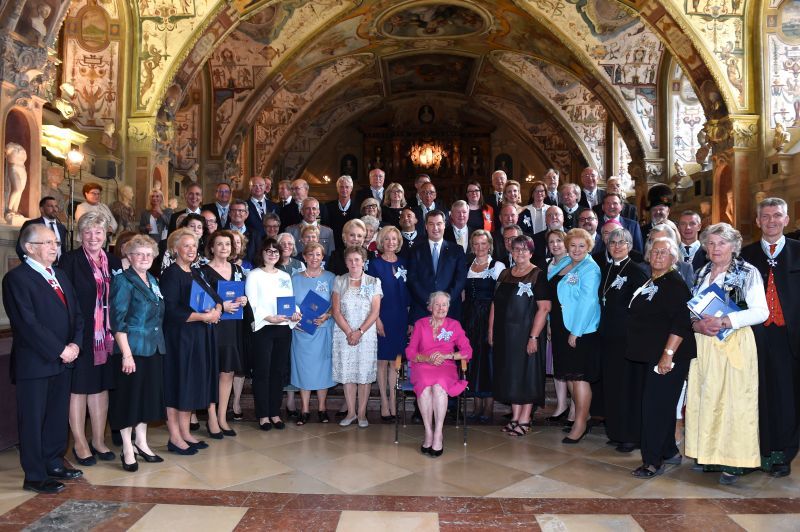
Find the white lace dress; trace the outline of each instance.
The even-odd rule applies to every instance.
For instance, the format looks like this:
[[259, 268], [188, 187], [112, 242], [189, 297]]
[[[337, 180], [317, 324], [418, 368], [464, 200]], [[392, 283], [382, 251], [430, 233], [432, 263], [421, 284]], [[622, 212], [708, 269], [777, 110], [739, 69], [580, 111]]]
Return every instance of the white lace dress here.
[[[333, 380], [339, 383], [352, 383], [365, 384], [375, 382], [377, 374], [377, 333], [375, 323], [369, 329], [365, 331], [360, 342], [355, 346], [348, 345], [345, 333], [339, 326], [334, 327], [333, 340], [332, 367]], [[370, 312], [373, 295], [383, 296], [380, 280], [364, 273], [360, 288], [349, 287], [349, 274], [344, 274], [335, 278], [333, 291], [339, 294], [341, 313], [350, 325], [355, 328], [361, 325]]]

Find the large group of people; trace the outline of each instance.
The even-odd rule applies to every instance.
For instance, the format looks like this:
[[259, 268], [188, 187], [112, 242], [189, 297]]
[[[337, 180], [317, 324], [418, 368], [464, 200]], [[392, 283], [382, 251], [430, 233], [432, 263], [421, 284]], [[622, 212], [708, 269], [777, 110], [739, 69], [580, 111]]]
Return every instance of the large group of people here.
[[[564, 427], [563, 445], [576, 445], [600, 421], [619, 453], [641, 450], [642, 464], [631, 474], [648, 479], [681, 462], [679, 422], [685, 424], [685, 456], [695, 459], [698, 471], [718, 471], [724, 485], [759, 467], [775, 477], [788, 475], [800, 441], [800, 293], [800, 243], [783, 235], [790, 220], [784, 200], [768, 197], [757, 206], [762, 240], [743, 248], [741, 233], [724, 222], [701, 229], [699, 214], [686, 210], [672, 223], [668, 197], [647, 205], [653, 219], [640, 226], [616, 179], [600, 190], [597, 171], [587, 167], [578, 183], [562, 184], [553, 168], [531, 186], [527, 206], [518, 183], [497, 170], [485, 195], [481, 182], [469, 181], [462, 198], [445, 208], [429, 176], [418, 176], [410, 198], [378, 168], [369, 171], [369, 185], [355, 192], [352, 177], [340, 176], [335, 200], [321, 204], [303, 178], [278, 183], [278, 199], [271, 199], [271, 179], [252, 177], [248, 198], [234, 199], [227, 183], [216, 186], [214, 203], [202, 204], [202, 187], [192, 184], [185, 189], [185, 209], [168, 211], [159, 190], [152, 190], [137, 233], [118, 235], [112, 253], [107, 246], [113, 222], [87, 184], [87, 205], [78, 223], [78, 249], [66, 251], [51, 197], [41, 200], [42, 217], [23, 227], [17, 248], [24, 262], [3, 279], [3, 298], [14, 336], [14, 369], [19, 407], [20, 453], [27, 489], [51, 494], [65, 488], [59, 481], [82, 475], [62, 461], [70, 426], [76, 464], [86, 467], [117, 457], [104, 440], [107, 422], [121, 442], [120, 462], [125, 471], [137, 471], [140, 462], [163, 461], [147, 443], [147, 424], [166, 420], [169, 453], [193, 456], [210, 445], [198, 437], [197, 413], [204, 414], [209, 439], [236, 437], [231, 421], [242, 420], [241, 397], [245, 377], [251, 378], [256, 421], [263, 432], [311, 422], [312, 391], [317, 397], [316, 423], [331, 423], [328, 390], [341, 383], [346, 398], [336, 414], [340, 425], [367, 428], [371, 384], [378, 382], [381, 422], [396, 421], [396, 358], [406, 358], [424, 432], [420, 452], [434, 458], [444, 453], [443, 428], [450, 397], [466, 394], [473, 399], [472, 423], [493, 423], [495, 401], [510, 405], [511, 413], [500, 429], [514, 439], [530, 433], [536, 409], [544, 409], [546, 376], [554, 378], [557, 403], [546, 422]], [[704, 313], [699, 304], [715, 294], [725, 312]], [[85, 434], [87, 410], [92, 434]]]

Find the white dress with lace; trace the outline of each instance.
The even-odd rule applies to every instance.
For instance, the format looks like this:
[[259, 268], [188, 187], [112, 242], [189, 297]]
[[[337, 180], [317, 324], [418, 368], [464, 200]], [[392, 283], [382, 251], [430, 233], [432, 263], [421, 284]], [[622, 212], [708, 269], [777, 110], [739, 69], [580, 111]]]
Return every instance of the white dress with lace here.
[[[355, 346], [348, 345], [347, 338], [344, 331], [337, 326], [334, 328], [332, 362], [333, 380], [339, 383], [351, 383], [366, 384], [374, 382], [377, 376], [377, 349], [378, 345], [376, 325], [374, 324], [365, 331], [359, 343]], [[349, 287], [349, 274], [344, 274], [335, 278], [333, 291], [339, 295], [341, 312], [343, 316], [353, 329], [358, 328], [370, 313], [372, 299], [374, 295], [383, 296], [380, 280], [364, 273], [361, 283], [361, 287]]]

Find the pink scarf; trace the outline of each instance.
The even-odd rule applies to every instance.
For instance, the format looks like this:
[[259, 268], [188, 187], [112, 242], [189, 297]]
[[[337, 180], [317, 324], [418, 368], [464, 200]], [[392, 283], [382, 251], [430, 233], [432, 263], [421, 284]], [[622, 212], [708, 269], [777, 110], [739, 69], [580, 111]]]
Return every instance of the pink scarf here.
[[93, 350], [95, 366], [105, 364], [113, 348], [113, 338], [110, 329], [109, 301], [110, 281], [108, 262], [105, 252], [101, 251], [99, 255], [99, 262], [95, 262], [84, 248], [84, 252], [89, 263], [95, 280], [97, 293], [94, 316]]

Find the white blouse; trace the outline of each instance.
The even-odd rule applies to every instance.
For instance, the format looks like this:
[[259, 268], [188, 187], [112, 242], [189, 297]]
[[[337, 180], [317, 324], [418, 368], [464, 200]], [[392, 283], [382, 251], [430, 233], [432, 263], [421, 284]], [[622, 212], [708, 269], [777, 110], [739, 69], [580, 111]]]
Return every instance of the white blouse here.
[[266, 320], [267, 316], [277, 316], [277, 297], [294, 297], [291, 278], [288, 273], [278, 270], [272, 273], [268, 273], [261, 268], [257, 268], [250, 271], [246, 279], [245, 292], [255, 317], [252, 326], [254, 333], [266, 325], [289, 325], [292, 329], [296, 324], [296, 322], [271, 323]]

